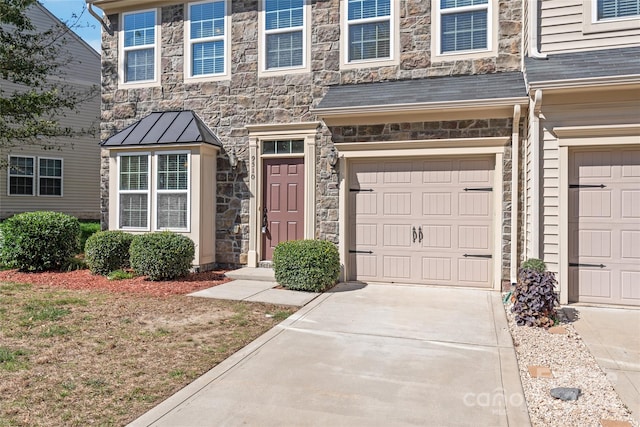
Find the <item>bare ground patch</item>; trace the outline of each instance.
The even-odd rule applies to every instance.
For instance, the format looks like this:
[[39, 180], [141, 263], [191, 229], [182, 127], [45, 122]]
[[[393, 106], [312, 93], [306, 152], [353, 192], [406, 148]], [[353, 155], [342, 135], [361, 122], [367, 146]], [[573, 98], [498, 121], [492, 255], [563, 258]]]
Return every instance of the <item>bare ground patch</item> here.
[[0, 426], [54, 426], [125, 425], [211, 368], [295, 311], [290, 307], [195, 298], [179, 295], [155, 296], [142, 293], [117, 292], [92, 289], [85, 285], [82, 290], [72, 290], [50, 284], [29, 285], [0, 283], [0, 411]]

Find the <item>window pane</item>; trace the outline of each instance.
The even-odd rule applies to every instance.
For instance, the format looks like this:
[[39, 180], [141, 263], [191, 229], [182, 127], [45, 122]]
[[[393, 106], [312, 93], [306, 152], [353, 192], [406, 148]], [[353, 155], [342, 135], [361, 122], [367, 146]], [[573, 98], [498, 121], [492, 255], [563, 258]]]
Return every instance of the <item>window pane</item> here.
[[267, 69], [283, 67], [301, 66], [303, 62], [303, 49], [302, 30], [297, 32], [278, 34], [271, 34], [267, 35]]
[[56, 159], [39, 159], [39, 172], [40, 176], [51, 177], [62, 177], [62, 160]]
[[62, 180], [59, 178], [42, 178], [42, 176], [39, 180], [39, 195], [59, 196], [63, 195], [62, 194]]
[[147, 228], [147, 194], [120, 194], [120, 227]]
[[275, 145], [276, 145], [275, 141], [266, 141], [264, 142], [263, 143], [263, 154], [275, 154], [276, 152], [276, 150]]
[[616, 18], [640, 15], [640, 0], [598, 0], [598, 5], [597, 16], [598, 20], [610, 18]]
[[192, 56], [193, 60], [192, 67], [192, 74], [195, 76], [222, 73], [224, 72], [224, 41], [215, 41], [213, 42], [208, 42], [193, 44], [192, 49]]
[[126, 52], [126, 56], [125, 60], [126, 64], [126, 82], [135, 81], [154, 80], [154, 50], [152, 47], [151, 49], [147, 49], [131, 51]]
[[441, 49], [442, 53], [447, 52], [482, 49], [487, 49], [487, 11], [475, 11], [469, 12], [443, 15], [441, 29]]
[[294, 140], [296, 141], [292, 141], [292, 145], [291, 150], [292, 153], [303, 153], [304, 151], [304, 141], [300, 140]]
[[390, 0], [349, 0], [348, 5], [348, 20], [371, 18], [387, 16], [390, 16]]
[[224, 36], [224, 24], [225, 8], [223, 0], [217, 2], [199, 4], [190, 6], [191, 38], [195, 39], [207, 37]]
[[181, 193], [179, 194], [158, 194], [158, 211], [157, 216], [158, 228], [187, 228], [187, 215], [188, 211], [187, 204], [187, 193]]
[[174, 154], [170, 155], [158, 155], [158, 174], [157, 190], [186, 190], [188, 187], [188, 165], [187, 154]]
[[372, 23], [349, 26], [349, 61], [381, 58], [390, 58], [390, 21]]
[[471, 6], [475, 5], [488, 4], [488, 0], [441, 0], [441, 9], [442, 9]]
[[120, 159], [120, 190], [148, 190], [148, 156], [122, 156]]
[[276, 150], [278, 154], [289, 154], [291, 151], [291, 141], [277, 141], [276, 144]]
[[10, 177], [9, 190], [9, 194], [14, 195], [34, 195], [33, 186], [33, 177], [14, 177]]
[[266, 23], [265, 28], [269, 30], [285, 28], [299, 27], [303, 25], [303, 12], [304, 0], [266, 0], [265, 7], [265, 15]]
[[15, 157], [11, 156], [10, 159], [10, 175], [33, 176], [34, 174], [34, 159], [27, 157]]
[[155, 10], [146, 12], [127, 14], [124, 17], [124, 46], [126, 47], [148, 45], [155, 43]]

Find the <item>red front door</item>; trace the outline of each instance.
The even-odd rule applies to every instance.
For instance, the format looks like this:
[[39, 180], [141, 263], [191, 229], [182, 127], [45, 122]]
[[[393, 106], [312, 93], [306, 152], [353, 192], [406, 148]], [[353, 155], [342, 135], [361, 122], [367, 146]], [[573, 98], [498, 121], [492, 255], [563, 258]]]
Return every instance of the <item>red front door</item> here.
[[273, 256], [273, 250], [278, 243], [291, 240], [299, 240], [304, 238], [304, 158], [274, 158], [264, 160], [264, 189], [262, 233], [263, 243], [262, 257], [266, 260], [271, 260]]

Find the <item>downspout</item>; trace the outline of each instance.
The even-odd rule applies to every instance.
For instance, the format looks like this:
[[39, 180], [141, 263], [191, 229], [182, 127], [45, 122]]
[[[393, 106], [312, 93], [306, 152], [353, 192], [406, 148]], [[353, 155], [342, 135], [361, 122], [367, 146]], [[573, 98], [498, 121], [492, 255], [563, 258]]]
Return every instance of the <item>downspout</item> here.
[[92, 7], [93, 3], [89, 2], [87, 4], [87, 9], [90, 14], [97, 20], [98, 20], [103, 28], [109, 35], [113, 35], [114, 33], [112, 26], [111, 26], [106, 17], [101, 17], [94, 11]]
[[521, 105], [514, 105], [513, 121], [512, 126], [512, 171], [511, 194], [511, 238], [510, 269], [510, 276], [511, 284], [517, 283], [517, 271], [518, 259], [517, 255], [518, 241], [518, 233], [519, 195], [518, 191], [519, 185], [519, 128], [521, 112]]
[[541, 233], [540, 226], [540, 212], [541, 208], [540, 203], [540, 158], [542, 154], [540, 149], [541, 145], [540, 140], [540, 122], [542, 99], [543, 94], [541, 89], [537, 89], [534, 96], [534, 102], [531, 117], [531, 231], [531, 252], [529, 257], [534, 258], [541, 258], [540, 247], [540, 237]]
[[538, 44], [538, 0], [528, 0], [529, 13], [528, 14], [528, 22], [529, 50], [529, 57], [536, 59], [547, 59], [547, 55], [540, 52]]

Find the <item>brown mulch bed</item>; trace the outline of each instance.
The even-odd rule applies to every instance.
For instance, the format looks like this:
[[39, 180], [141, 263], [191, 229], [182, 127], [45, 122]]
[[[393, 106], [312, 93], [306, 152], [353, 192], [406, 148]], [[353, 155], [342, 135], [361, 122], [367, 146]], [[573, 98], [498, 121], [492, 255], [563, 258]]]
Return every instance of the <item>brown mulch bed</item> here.
[[43, 285], [74, 290], [102, 290], [113, 292], [135, 293], [156, 296], [182, 295], [208, 288], [213, 287], [231, 280], [225, 276], [226, 270], [219, 270], [197, 273], [191, 273], [186, 277], [173, 281], [150, 281], [143, 277], [136, 277], [132, 279], [112, 280], [100, 275], [94, 275], [88, 270], [79, 270], [68, 272], [53, 272], [25, 273], [14, 270], [0, 271], [0, 282], [30, 283], [36, 285]]

